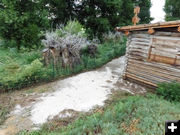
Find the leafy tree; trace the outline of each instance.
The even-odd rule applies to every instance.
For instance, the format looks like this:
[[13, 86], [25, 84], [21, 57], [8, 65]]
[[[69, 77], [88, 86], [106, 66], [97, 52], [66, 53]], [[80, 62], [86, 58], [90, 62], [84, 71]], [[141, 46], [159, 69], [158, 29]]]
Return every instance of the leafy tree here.
[[121, 26], [128, 25], [132, 24], [131, 21], [134, 14], [133, 11], [135, 5], [139, 5], [141, 8], [141, 12], [139, 16], [141, 19], [141, 23], [148, 23], [153, 19], [150, 17], [150, 13], [151, 1], [149, 0], [84, 0], [75, 8], [78, 8], [77, 12], [78, 16], [78, 20], [84, 25], [85, 25], [88, 30], [89, 33], [95, 35], [99, 37], [101, 37], [102, 33], [109, 32], [107, 31], [111, 31], [117, 26]]
[[49, 16], [51, 19], [51, 23], [52, 27], [57, 28], [55, 27], [61, 23], [67, 23], [70, 19], [74, 19], [76, 15], [75, 10], [76, 10], [75, 8], [76, 6], [75, 1], [77, 0], [42, 0], [42, 3], [44, 6], [49, 12]]
[[141, 10], [139, 15], [138, 15], [141, 20], [140, 21], [141, 25], [142, 24], [150, 23], [153, 19], [152, 17], [151, 19], [150, 9], [152, 5], [151, 2], [151, 0], [134, 0], [134, 4], [140, 6]]
[[47, 17], [47, 13], [41, 5], [41, 1], [39, 0], [1, 0], [0, 3], [0, 35], [3, 40], [7, 42], [7, 45], [11, 46], [16, 47], [19, 49], [22, 47], [31, 48], [34, 46], [32, 45], [38, 46], [40, 42], [40, 37], [41, 31], [46, 29], [45, 28], [49, 25]]
[[166, 12], [166, 18], [165, 16], [166, 21], [176, 20], [180, 19], [180, 1], [178, 0], [166, 0], [165, 5], [164, 11]]
[[[126, 6], [122, 4], [126, 3], [126, 1], [120, 0], [84, 0], [76, 7], [79, 8], [77, 15], [78, 13], [78, 19], [82, 24], [86, 26], [87, 30], [91, 35], [95, 35], [96, 36], [101, 37], [102, 33], [104, 33], [114, 29], [114, 27], [118, 25], [122, 24], [126, 25], [123, 23], [125, 22], [123, 17], [125, 17], [123, 14], [123, 10], [124, 10], [123, 6]], [[126, 17], [132, 18], [132, 13], [131, 13], [130, 17], [128, 13], [127, 15]], [[129, 1], [131, 0], [126, 0]]]

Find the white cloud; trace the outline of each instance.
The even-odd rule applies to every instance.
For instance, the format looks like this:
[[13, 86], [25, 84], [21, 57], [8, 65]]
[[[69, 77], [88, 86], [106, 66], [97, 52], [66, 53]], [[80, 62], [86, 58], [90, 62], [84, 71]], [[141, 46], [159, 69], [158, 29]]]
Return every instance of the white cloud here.
[[152, 1], [151, 16], [152, 17], [155, 19], [151, 22], [153, 23], [160, 22], [160, 21], [164, 21], [165, 15], [165, 13], [163, 9], [165, 4], [165, 0], [150, 0]]

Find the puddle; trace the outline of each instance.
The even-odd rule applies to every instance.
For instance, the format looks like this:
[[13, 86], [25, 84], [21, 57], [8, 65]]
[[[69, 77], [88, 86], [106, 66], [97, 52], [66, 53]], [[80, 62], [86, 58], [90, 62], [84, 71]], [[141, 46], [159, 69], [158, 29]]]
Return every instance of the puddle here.
[[[7, 119], [4, 125], [0, 129], [0, 135], [12, 135], [17, 132], [23, 129], [30, 130], [37, 128], [44, 123], [56, 116], [62, 117], [62, 118], [71, 116], [73, 111], [78, 112], [86, 112], [92, 109], [96, 106], [103, 106], [106, 99], [108, 99], [108, 95], [111, 93], [111, 89], [121, 89], [129, 92], [133, 94], [134, 91], [130, 91], [136, 85], [123, 81], [121, 78], [124, 68], [125, 60], [124, 56], [110, 62], [101, 68], [94, 71], [87, 72], [71, 77], [67, 78], [63, 80], [59, 80], [52, 84], [50, 92], [46, 92], [41, 94], [38, 99], [34, 100], [28, 105], [22, 107], [19, 105], [16, 106], [13, 112], [11, 112], [9, 119]], [[145, 90], [137, 86], [133, 89], [140, 89]], [[13, 133], [7, 132], [10, 128]], [[64, 111], [66, 110], [73, 110], [71, 111]]]

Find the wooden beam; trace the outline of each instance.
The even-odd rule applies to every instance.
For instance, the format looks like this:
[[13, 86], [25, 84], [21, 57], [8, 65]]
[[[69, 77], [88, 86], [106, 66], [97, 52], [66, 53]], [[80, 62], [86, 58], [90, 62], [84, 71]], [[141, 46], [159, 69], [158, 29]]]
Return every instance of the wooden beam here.
[[127, 36], [131, 33], [129, 31], [125, 31], [125, 35]]
[[118, 27], [115, 29], [118, 31], [127, 31], [128, 29], [128, 31], [143, 30], [149, 29], [149, 27], [153, 27], [154, 29], [157, 28], [166, 28], [170, 27], [168, 28], [173, 27], [179, 27], [180, 25], [180, 20], [176, 21], [163, 22], [151, 24], [145, 24], [133, 26]]
[[177, 31], [180, 32], [180, 26], [179, 26]]
[[151, 35], [155, 33], [155, 32], [154, 28], [151, 28], [151, 26], [148, 30], [148, 34], [150, 34]]

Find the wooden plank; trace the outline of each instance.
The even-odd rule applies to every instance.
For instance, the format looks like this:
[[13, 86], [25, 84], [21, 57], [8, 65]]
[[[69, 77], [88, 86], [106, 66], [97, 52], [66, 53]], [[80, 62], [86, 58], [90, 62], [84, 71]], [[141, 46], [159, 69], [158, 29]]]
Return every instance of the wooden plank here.
[[151, 66], [147, 65], [144, 63], [138, 64], [140, 63], [134, 62], [129, 61], [128, 64], [128, 66], [133, 66], [141, 68], [148, 70], [151, 70], [156, 72], [156, 71], [161, 73], [164, 74], [168, 75], [169, 76], [173, 76], [180, 79], [180, 73], [175, 72], [165, 69], [160, 68], [157, 66]]
[[137, 57], [138, 59], [138, 57], [143, 59], [146, 60], [147, 58], [147, 53], [145, 53], [141, 52], [141, 53], [134, 51], [132, 53], [132, 51], [128, 53], [130, 57]]
[[129, 46], [129, 48], [136, 48], [134, 49], [138, 48], [139, 49], [148, 50], [149, 47], [147, 46], [135, 44], [136, 45]]
[[122, 28], [116, 27], [117, 32], [118, 31], [127, 31], [128, 29], [128, 31], [143, 30], [149, 29], [150, 27], [157, 28], [166, 28], [175, 27], [179, 27], [180, 23], [180, 20], [176, 21], [172, 21], [166, 22], [160, 22], [152, 24], [143, 24], [134, 26], [130, 26], [120, 27]]
[[130, 45], [138, 44], [143, 45], [147, 45], [147, 47], [150, 43], [141, 42], [133, 41], [132, 41], [131, 40]]
[[150, 41], [150, 39], [138, 38], [132, 38], [131, 41], [138, 42], [149, 43]]
[[157, 36], [153, 38], [153, 44], [156, 45], [156, 44], [163, 45], [170, 45], [168, 46], [172, 45], [170, 46], [176, 46], [174, 47], [180, 48], [180, 38], [165, 37], [159, 37]]
[[147, 54], [147, 48], [146, 50], [143, 48], [129, 48], [129, 51], [132, 52], [136, 52], [140, 53], [139, 56], [142, 52], [144, 54]]
[[151, 62], [144, 61], [140, 61], [136, 59], [135, 60], [132, 56], [132, 58], [128, 59], [128, 63], [130, 61], [135, 62], [141, 64], [146, 64], [147, 66], [151, 66], [156, 67], [161, 69], [165, 69], [166, 70], [175, 72], [180, 73], [180, 67], [176, 66], [168, 65], [169, 64], [157, 63], [153, 62], [149, 61]]
[[167, 64], [180, 66], [180, 59], [176, 59], [178, 58], [174, 56], [174, 58], [167, 57], [160, 55], [162, 56], [151, 54], [149, 60], [151, 61], [160, 62], [158, 63], [163, 63]]
[[138, 66], [138, 65], [133, 64], [129, 63], [128, 65], [128, 69], [138, 71], [144, 72], [144, 73], [152, 75], [152, 76], [156, 76], [160, 78], [165, 78], [163, 79], [167, 78], [165, 79], [172, 81], [176, 81], [180, 82], [180, 78], [179, 77], [164, 73], [161, 72], [161, 70], [156, 70], [151, 67], [151, 69], [145, 67], [141, 65]]
[[173, 81], [167, 78], [164, 78], [160, 76], [156, 76], [153, 74], [149, 74], [149, 73], [138, 70], [135, 70], [127, 68], [127, 71], [125, 72], [130, 73], [135, 74], [135, 75], [143, 77], [147, 79], [149, 79], [155, 81], [156, 83], [161, 82], [170, 82]]
[[132, 74], [128, 73], [126, 75], [127, 80], [129, 78], [137, 81], [151, 86], [157, 87], [157, 84], [149, 81], [150, 80], [143, 79], [145, 78], [138, 77]]
[[165, 36], [176, 37], [180, 37], [180, 33], [170, 32], [157, 32], [153, 35], [158, 36]]
[[170, 48], [170, 46], [165, 47], [167, 46], [154, 45], [153, 47], [157, 50], [162, 51], [168, 53], [172, 53], [176, 55], [177, 54], [180, 52], [180, 49], [178, 49], [174, 47], [175, 48]]
[[133, 32], [132, 37], [133, 38], [142, 38], [148, 40], [150, 40], [150, 36], [151, 35], [147, 34], [147, 32], [143, 33], [144, 32], [140, 32], [136, 33], [138, 32]]
[[154, 48], [152, 48], [151, 55], [163, 56], [166, 57], [175, 58], [176, 54], [175, 54], [168, 52], [161, 51]]

